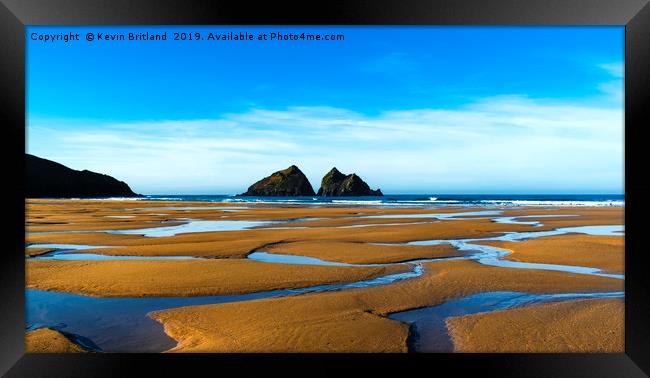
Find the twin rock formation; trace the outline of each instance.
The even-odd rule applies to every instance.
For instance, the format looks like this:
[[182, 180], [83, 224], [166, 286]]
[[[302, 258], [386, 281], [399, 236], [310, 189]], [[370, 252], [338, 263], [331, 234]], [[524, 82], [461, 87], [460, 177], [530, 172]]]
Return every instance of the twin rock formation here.
[[240, 196], [312, 196], [316, 195], [321, 196], [383, 196], [380, 190], [371, 190], [369, 186], [360, 177], [355, 174], [346, 175], [334, 168], [323, 177], [320, 188], [316, 194], [304, 173], [297, 166], [293, 165], [286, 169], [276, 172], [269, 176], [255, 183], [248, 188], [247, 192], [240, 194]]
[[334, 167], [323, 177], [320, 188], [317, 194], [319, 196], [383, 196], [383, 195], [380, 189], [374, 190], [370, 189], [369, 185], [354, 173], [347, 175], [343, 174]]
[[[26, 154], [25, 158], [26, 178], [26, 198], [66, 198], [73, 197], [77, 198], [126, 197], [142, 197], [142, 195], [133, 192], [127, 184], [110, 176], [86, 170], [80, 171], [72, 169], [53, 161]], [[247, 192], [239, 195], [244, 196], [315, 196], [316, 194], [307, 178], [297, 166], [293, 165], [289, 168], [274, 173], [250, 186]], [[383, 196], [380, 190], [371, 190], [367, 184], [356, 174], [345, 175], [334, 168], [323, 177], [317, 196]]]

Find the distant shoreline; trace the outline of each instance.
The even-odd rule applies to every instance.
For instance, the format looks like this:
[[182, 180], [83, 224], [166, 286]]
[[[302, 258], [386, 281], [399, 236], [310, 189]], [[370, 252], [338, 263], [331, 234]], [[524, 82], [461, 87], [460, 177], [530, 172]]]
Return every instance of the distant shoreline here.
[[625, 195], [600, 195], [596, 194], [582, 195], [434, 195], [395, 195], [387, 194], [383, 196], [351, 197], [323, 197], [319, 196], [279, 197], [249, 196], [245, 197], [230, 195], [147, 195], [138, 198], [126, 197], [80, 198], [66, 198], [66, 199], [89, 200], [110, 200], [196, 202], [242, 204], [286, 204], [317, 205], [321, 206], [334, 205], [401, 206], [511, 206], [564, 207], [625, 207]]

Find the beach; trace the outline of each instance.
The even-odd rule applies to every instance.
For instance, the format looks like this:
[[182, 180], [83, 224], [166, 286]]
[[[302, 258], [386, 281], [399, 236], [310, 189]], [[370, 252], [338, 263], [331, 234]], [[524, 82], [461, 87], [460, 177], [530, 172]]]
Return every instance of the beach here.
[[[59, 200], [31, 199], [26, 201], [26, 287], [38, 300], [28, 301], [28, 349], [34, 351], [86, 351], [74, 341], [81, 337], [91, 340], [97, 352], [129, 348], [164, 352], [414, 352], [414, 340], [425, 343], [423, 326], [396, 319], [410, 311], [425, 311], [431, 319], [423, 317], [458, 352], [506, 351], [529, 352], [622, 351], [624, 250], [624, 206], [510, 205], [426, 204], [385, 206], [372, 202], [309, 203], [236, 201], [222, 202], [155, 200]], [[103, 310], [96, 327], [90, 327], [83, 311], [51, 311], [67, 297], [89, 308], [121, 303]], [[477, 295], [492, 295], [491, 300], [462, 316], [441, 315], [446, 305]], [[69, 324], [62, 335], [56, 327], [61, 323]], [[117, 323], [122, 331], [108, 334]], [[505, 332], [503, 324], [517, 324]], [[513, 295], [527, 296], [515, 302]], [[564, 341], [550, 344], [549, 339]]]
[[486, 352], [497, 353], [520, 352], [535, 352], [554, 353], [558, 352], [589, 353], [621, 353], [624, 349], [624, 304], [622, 299], [594, 299], [563, 303], [557, 303], [469, 316], [449, 318], [447, 322], [458, 352]]
[[55, 330], [47, 328], [40, 328], [26, 333], [26, 353], [84, 353], [88, 351], [78, 344], [72, 341], [61, 333]]

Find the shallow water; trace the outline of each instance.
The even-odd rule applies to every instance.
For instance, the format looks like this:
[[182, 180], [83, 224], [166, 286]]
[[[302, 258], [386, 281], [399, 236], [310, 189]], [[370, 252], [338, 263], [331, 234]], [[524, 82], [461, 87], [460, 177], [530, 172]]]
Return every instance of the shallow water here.
[[601, 269], [589, 267], [552, 264], [520, 262], [501, 258], [507, 255], [511, 252], [495, 247], [471, 244], [467, 244], [463, 249], [472, 250], [477, 250], [483, 252], [475, 260], [482, 264], [487, 265], [508, 268], [531, 269], [548, 270], [591, 275], [620, 279], [624, 279], [624, 274], [604, 273]]
[[221, 220], [217, 221], [211, 220], [183, 220], [188, 223], [172, 226], [133, 229], [119, 230], [106, 230], [100, 231], [115, 234], [129, 234], [142, 235], [146, 237], [164, 237], [187, 233], [207, 232], [228, 231], [235, 231], [244, 230], [256, 227], [270, 225], [279, 222], [275, 221], [256, 221], [234, 220]]
[[[414, 264], [418, 263], [448, 260], [474, 260], [482, 264], [486, 265], [510, 268], [550, 270], [623, 279], [623, 274], [604, 273], [597, 268], [567, 265], [519, 262], [501, 259], [511, 253], [507, 250], [491, 246], [476, 244], [471, 242], [485, 240], [510, 241], [514, 242], [547, 236], [558, 235], [569, 233], [583, 233], [591, 235], [617, 235], [624, 230], [624, 226], [616, 226], [585, 226], [561, 228], [549, 231], [525, 232], [512, 232], [499, 236], [476, 239], [440, 239], [416, 241], [404, 243], [372, 243], [383, 245], [398, 245], [402, 244], [415, 245], [430, 245], [449, 244], [461, 251], [466, 252], [465, 256], [418, 259], [395, 263], [381, 264], [353, 264], [329, 261], [307, 256], [271, 253], [259, 251], [250, 254], [246, 257], [251, 260], [275, 263], [311, 265], [338, 266], [376, 266], [407, 263]], [[97, 246], [62, 244], [38, 244], [29, 247], [56, 248], [62, 249], [53, 252], [30, 258], [36, 260], [166, 260], [189, 259], [201, 259], [200, 257], [184, 256], [116, 256], [97, 254], [91, 254], [73, 253], [77, 250], [96, 248], [107, 248], [107, 246]]]
[[578, 233], [590, 235], [613, 236], [621, 236], [624, 231], [624, 225], [599, 225], [597, 226], [582, 226], [558, 228], [554, 230], [531, 232], [508, 232], [503, 235], [495, 237], [483, 239], [474, 239], [477, 240], [489, 240], [512, 241], [522, 241], [534, 238], [572, 233]]
[[[448, 220], [462, 220], [489, 219], [497, 223], [532, 225], [538, 227], [544, 225], [539, 221], [521, 221], [520, 218], [540, 218], [571, 217], [576, 215], [531, 215], [498, 217], [492, 217], [502, 213], [502, 210], [487, 210], [483, 211], [474, 211], [450, 213], [435, 213], [413, 214], [396, 214], [374, 215], [362, 215], [350, 217], [344, 217], [340, 219], [424, 219], [429, 218], [437, 221]], [[342, 226], [334, 226], [312, 227], [307, 226], [291, 227], [275, 227], [272, 229], [288, 229], [311, 228], [351, 228], [381, 226], [398, 226], [418, 224], [434, 223], [430, 221], [419, 221], [417, 222], [387, 223], [367, 224], [361, 224]]]
[[571, 215], [557, 214], [553, 215], [549, 214], [550, 215], [532, 215], [516, 216], [512, 216], [492, 218], [492, 222], [493, 221], [497, 223], [508, 224], [524, 224], [531, 225], [536, 227], [540, 227], [544, 224], [539, 221], [522, 221], [519, 219], [536, 218], [540, 218], [573, 217], [577, 215]]
[[445, 240], [436, 239], [410, 242], [405, 243], [411, 245], [428, 245], [449, 244], [460, 250], [469, 253], [469, 256], [462, 258], [475, 260], [482, 264], [494, 266], [510, 268], [533, 269], [550, 270], [601, 276], [605, 277], [623, 279], [624, 274], [615, 274], [603, 273], [600, 269], [588, 267], [565, 265], [532, 263], [520, 262], [501, 259], [511, 252], [497, 247], [476, 244], [471, 242], [492, 240], [497, 241], [507, 241], [516, 242], [541, 237], [566, 234], [571, 233], [581, 233], [591, 235], [621, 236], [620, 232], [624, 232], [624, 226], [618, 225], [611, 225], [609, 226], [586, 226], [559, 228], [554, 230], [533, 232], [513, 232], [498, 236], [485, 238], [471, 239]]
[[448, 301], [440, 305], [427, 307], [389, 314], [387, 318], [402, 322], [410, 325], [410, 335], [408, 341], [409, 352], [453, 352], [453, 344], [447, 330], [445, 320], [450, 317], [467, 315], [508, 309], [536, 304], [591, 298], [615, 298], [624, 296], [624, 292], [586, 293], [538, 294], [515, 292], [486, 292]]
[[126, 209], [129, 210], [144, 210], [153, 211], [176, 210], [180, 210], [184, 211], [189, 210], [238, 210], [249, 209], [252, 207], [246, 206], [193, 206], [175, 207], [169, 206], [167, 207], [150, 207], [140, 208]]
[[360, 266], [356, 264], [351, 264], [322, 260], [317, 258], [306, 256], [282, 254], [264, 252], [260, 251], [251, 253], [247, 257], [247, 259], [264, 262], [275, 263], [289, 264], [312, 265], [335, 266]]
[[378, 215], [363, 216], [353, 217], [353, 218], [376, 219], [386, 219], [409, 218], [424, 218], [447, 219], [452, 219], [456, 218], [465, 219], [461, 217], [476, 216], [483, 216], [498, 215], [503, 212], [500, 210], [487, 210], [485, 211], [471, 211], [467, 212], [445, 213], [437, 213], [415, 214], [400, 214]]
[[[449, 243], [455, 241], [465, 242], [480, 241], [519, 241], [548, 236], [560, 235], [570, 233], [581, 233], [589, 235], [621, 236], [624, 231], [624, 225], [604, 225], [600, 226], [583, 226], [559, 228], [553, 230], [545, 231], [517, 232], [506, 232], [502, 235], [492, 237], [460, 239], [437, 239], [413, 241], [404, 243], [410, 245], [435, 245]], [[390, 244], [394, 245], [398, 243], [374, 243], [377, 244]]]
[[[266, 229], [277, 230], [298, 229], [307, 229], [340, 228], [353, 228], [370, 227], [393, 226], [398, 226], [419, 224], [432, 223], [431, 221], [427, 222], [420, 221], [418, 222], [390, 223], [361, 224], [341, 226], [293, 226], [271, 227], [263, 228]], [[315, 219], [309, 219], [312, 220], [317, 220]]]
[[[435, 213], [413, 214], [396, 214], [374, 215], [362, 215], [346, 217], [342, 217], [339, 219], [424, 219], [429, 218], [434, 220], [432, 221], [402, 222], [403, 223], [376, 223], [360, 224], [341, 226], [292, 226], [274, 227], [268, 229], [295, 229], [318, 228], [352, 228], [371, 227], [394, 226], [398, 226], [433, 223], [442, 220], [456, 220], [483, 219], [481, 218], [469, 218], [473, 216], [487, 216], [501, 214], [502, 210], [487, 210], [485, 211], [474, 211], [450, 213]], [[317, 218], [309, 218], [303, 220], [320, 220]]]
[[236, 295], [189, 297], [120, 298], [106, 298], [31, 289], [26, 289], [26, 313], [28, 330], [44, 327], [53, 328], [84, 337], [96, 345], [102, 352], [162, 352], [175, 346], [176, 342], [164, 333], [163, 326], [146, 315], [152, 311], [188, 306], [243, 301], [307, 293], [349, 289], [389, 284], [398, 281], [417, 277], [423, 273], [422, 267], [416, 264], [412, 271], [393, 274], [362, 281], [341, 284], [321, 285], [303, 288], [270, 291]]
[[32, 244], [26, 248], [54, 248], [55, 250], [50, 252], [28, 258], [25, 260], [65, 260], [69, 261], [74, 260], [157, 260], [172, 260], [195, 259], [201, 259], [200, 257], [184, 256], [131, 256], [107, 255], [91, 253], [79, 253], [78, 251], [101, 248], [123, 248], [118, 246], [99, 246], [75, 244]]
[[482, 195], [470, 194], [455, 194], [423, 193], [414, 195], [400, 195], [388, 194], [378, 197], [308, 197], [247, 197], [227, 195], [165, 195], [147, 196], [146, 200], [198, 201], [205, 202], [227, 202], [248, 204], [249, 203], [292, 204], [298, 203], [307, 206], [318, 204], [330, 206], [334, 204], [355, 204], [369, 206], [398, 207], [416, 206], [420, 207], [425, 206], [437, 207], [448, 206], [492, 206], [496, 205], [521, 206], [624, 206], [624, 195], [547, 195], [525, 194], [521, 195], [503, 194]]
[[[306, 221], [319, 220], [323, 218], [305, 218], [291, 219], [260, 221], [236, 220], [199, 220], [188, 218], [178, 218], [163, 221], [159, 223], [171, 223], [184, 222], [177, 225], [169, 226], [140, 228], [136, 229], [106, 230], [68, 230], [46, 231], [39, 231], [25, 232], [28, 234], [78, 233], [95, 232], [117, 234], [125, 234], [142, 235], [146, 237], [164, 237], [187, 233], [213, 232], [226, 231], [238, 231], [276, 224], [283, 224]], [[283, 227], [286, 229], [298, 229], [307, 227]], [[151, 223], [155, 223], [159, 221], [148, 221]], [[281, 227], [267, 229], [282, 229]]]
[[[601, 276], [605, 277], [623, 279], [624, 274], [617, 274], [603, 273], [600, 269], [596, 268], [578, 266], [520, 262], [501, 259], [511, 252], [497, 247], [475, 244], [471, 242], [485, 240], [494, 240], [517, 241], [552, 235], [559, 235], [569, 233], [583, 233], [591, 235], [620, 235], [616, 232], [623, 230], [624, 226], [583, 226], [564, 228], [550, 231], [530, 232], [513, 232], [500, 236], [477, 239], [460, 239], [456, 240], [442, 239], [428, 240], [403, 243], [372, 243], [383, 245], [398, 245], [402, 244], [417, 245], [430, 245], [449, 244], [466, 253], [465, 256], [419, 259], [407, 261], [401, 263], [419, 263], [448, 260], [474, 260], [482, 264], [486, 265], [510, 268], [550, 270]], [[296, 255], [279, 254], [263, 252], [256, 252], [247, 256], [253, 260], [277, 263], [294, 264], [353, 266], [373, 266], [399, 264], [399, 263], [377, 264], [351, 264], [327, 261], [312, 257]]]
[[57, 250], [69, 250], [73, 251], [82, 250], [102, 248], [116, 248], [118, 247], [104, 246], [89, 245], [77, 244], [29, 244], [26, 248], [51, 248]]
[[448, 260], [469, 259], [471, 256], [463, 256], [445, 257], [418, 259], [413, 259], [404, 261], [387, 263], [349, 263], [329, 261], [307, 256], [272, 253], [260, 251], [248, 254], [247, 259], [272, 263], [308, 265], [337, 266], [348, 266], [352, 267], [373, 266], [385, 266], [392, 265], [417, 264], [426, 262], [430, 262]]
[[25, 259], [28, 260], [49, 260], [72, 261], [108, 260], [121, 260], [119, 261], [128, 260], [178, 260], [203, 259], [199, 257], [185, 256], [131, 256], [109, 255], [83, 253], [79, 253], [60, 251]]
[[[524, 263], [500, 259], [510, 252], [496, 247], [479, 245], [471, 243], [480, 240], [520, 241], [538, 237], [574, 233], [583, 233], [593, 235], [622, 235], [625, 226], [584, 226], [562, 228], [550, 231], [514, 232], [482, 239], [438, 240], [425, 240], [397, 244], [424, 245], [449, 244], [465, 252], [464, 256], [433, 259], [422, 259], [399, 263], [413, 265], [413, 270], [357, 282], [226, 296], [148, 298], [102, 298], [71, 294], [27, 289], [27, 322], [29, 329], [47, 326], [75, 335], [85, 345], [92, 345], [98, 350], [109, 352], [160, 352], [175, 346], [176, 342], [165, 334], [161, 325], [146, 316], [149, 312], [186, 306], [251, 300], [297, 294], [383, 285], [420, 276], [424, 272], [420, 262], [465, 259], [474, 260], [482, 264], [505, 267], [554, 270], [603, 276], [622, 279], [624, 275], [606, 274], [595, 268], [546, 264]], [[548, 301], [621, 295], [623, 293], [585, 293], [554, 295], [540, 295], [521, 293], [498, 292], [480, 294], [448, 302], [439, 306], [390, 314], [389, 318], [413, 324], [413, 331], [417, 338], [412, 347], [418, 351], [448, 351], [450, 342], [443, 322], [446, 317], [501, 309]], [[238, 230], [279, 222], [275, 221], [190, 221], [186, 224], [175, 226], [129, 230], [99, 231], [104, 232], [142, 234], [149, 237], [170, 236], [182, 233]], [[118, 259], [182, 259], [193, 258], [188, 256], [108, 256], [97, 254], [76, 253], [81, 250], [108, 247], [101, 246], [54, 244], [41, 244], [28, 247], [57, 248], [57, 251], [33, 259], [107, 260]], [[393, 264], [351, 264], [327, 261], [307, 256], [275, 254], [260, 251], [249, 254], [248, 259], [273, 263], [341, 266], [388, 265]], [[446, 214], [446, 219], [467, 219], [454, 216], [495, 215], [490, 211], [482, 212]]]

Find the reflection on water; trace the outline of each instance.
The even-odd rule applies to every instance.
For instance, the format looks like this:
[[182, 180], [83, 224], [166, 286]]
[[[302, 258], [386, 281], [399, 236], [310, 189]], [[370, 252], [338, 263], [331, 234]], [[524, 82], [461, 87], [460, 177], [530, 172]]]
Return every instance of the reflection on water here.
[[467, 212], [445, 213], [436, 213], [414, 214], [400, 214], [378, 215], [351, 217], [353, 218], [376, 219], [410, 218], [424, 218], [447, 219], [455, 219], [453, 218], [468, 219], [462, 217], [475, 216], [484, 216], [497, 215], [503, 212], [499, 210], [487, 210], [485, 211], [473, 211]]
[[243, 301], [307, 293], [349, 289], [382, 285], [419, 276], [424, 272], [421, 266], [415, 266], [413, 270], [407, 272], [392, 274], [362, 281], [340, 284], [323, 285], [301, 288], [260, 292], [238, 295], [187, 297], [119, 298], [106, 298], [31, 289], [26, 289], [26, 313], [28, 330], [43, 327], [49, 327], [76, 335], [81, 335], [94, 343], [104, 352], [162, 352], [175, 346], [176, 342], [164, 333], [162, 325], [147, 316], [148, 312], [187, 306]]
[[153, 211], [176, 210], [186, 211], [193, 210], [238, 210], [249, 209], [252, 207], [244, 206], [185, 206], [181, 207], [181, 206], [176, 207], [170, 206], [164, 207], [148, 207], [142, 208], [124, 209], [127, 210], [140, 210]]
[[91, 249], [104, 248], [117, 248], [119, 247], [103, 246], [92, 245], [74, 244], [31, 244], [26, 247], [29, 248], [42, 248], [60, 250], [65, 250], [74, 251]]
[[142, 235], [146, 237], [164, 237], [187, 233], [207, 232], [228, 231], [236, 231], [248, 229], [255, 227], [270, 225], [279, 222], [273, 221], [257, 221], [235, 220], [221, 220], [217, 221], [211, 220], [189, 220], [185, 223], [173, 226], [134, 229], [118, 230], [104, 230], [104, 232], [115, 234], [129, 234]]
[[[160, 223], [175, 222], [184, 222], [181, 224], [170, 226], [140, 228], [136, 229], [106, 230], [67, 230], [26, 232], [26, 234], [42, 234], [65, 233], [98, 232], [116, 234], [123, 234], [142, 235], [146, 237], [163, 237], [174, 236], [179, 234], [190, 233], [229, 231], [238, 231], [276, 224], [283, 224], [300, 222], [305, 221], [319, 220], [322, 218], [304, 218], [260, 221], [238, 220], [197, 220], [189, 218], [177, 218], [163, 221]], [[303, 227], [285, 227], [288, 229], [295, 229]]]
[[351, 264], [338, 262], [326, 261], [317, 258], [305, 256], [281, 254], [264, 252], [251, 252], [247, 257], [247, 259], [264, 262], [275, 263], [292, 264], [313, 265], [336, 266], [360, 266], [357, 264]]
[[540, 294], [534, 294], [514, 292], [486, 292], [472, 295], [458, 299], [448, 301], [439, 305], [389, 314], [387, 318], [411, 325], [410, 329], [411, 333], [408, 340], [409, 351], [418, 352], [453, 352], [453, 344], [447, 330], [445, 321], [448, 317], [469, 315], [537, 304], [580, 299], [595, 298], [615, 298], [624, 296], [624, 292], [584, 293]]
[[79, 253], [78, 251], [93, 249], [110, 248], [123, 248], [115, 246], [99, 246], [76, 244], [32, 244], [26, 248], [51, 248], [55, 250], [53, 251], [27, 258], [25, 260], [64, 260], [68, 261], [75, 260], [170, 260], [193, 259], [201, 259], [197, 257], [185, 256], [130, 256], [108, 255], [89, 253]]
[[476, 241], [505, 241], [516, 242], [535, 238], [572, 233], [582, 233], [590, 235], [603, 235], [612, 236], [616, 235], [620, 236], [624, 230], [624, 226], [620, 225], [608, 225], [606, 226], [586, 226], [559, 228], [555, 230], [534, 232], [511, 232], [500, 236], [476, 239], [440, 240], [440, 239], [416, 241], [405, 243], [409, 245], [430, 245], [449, 244], [461, 251], [467, 252], [468, 255], [458, 259], [470, 259], [486, 265], [510, 268], [533, 269], [550, 270], [582, 274], [594, 275], [612, 278], [623, 279], [624, 274], [615, 274], [603, 273], [600, 269], [587, 267], [564, 265], [520, 262], [501, 259], [512, 252], [507, 250], [491, 246], [475, 244]]
[[199, 259], [203, 259], [199, 257], [187, 256], [144, 256], [108, 255], [84, 253], [77, 253], [61, 251], [53, 252], [43, 255], [39, 255], [25, 260], [48, 260], [71, 261], [107, 260], [121, 260], [119, 261], [128, 260], [178, 260]]
[[[409, 245], [433, 245], [449, 243], [457, 241], [465, 242], [480, 241], [519, 241], [548, 236], [560, 235], [570, 233], [579, 233], [591, 235], [616, 236], [621, 236], [624, 229], [624, 225], [603, 225], [601, 226], [583, 226], [559, 228], [554, 230], [544, 231], [518, 232], [506, 232], [502, 235], [493, 237], [466, 239], [438, 239], [414, 241], [405, 243]], [[394, 245], [398, 243], [382, 243]]]
[[[420, 262], [448, 260], [471, 259], [483, 264], [511, 268], [544, 269], [603, 276], [623, 279], [623, 275], [602, 273], [598, 268], [517, 262], [501, 259], [511, 252], [500, 248], [475, 244], [478, 240], [519, 241], [546, 236], [576, 233], [595, 235], [622, 235], [625, 226], [581, 226], [561, 228], [549, 231], [527, 232], [510, 232], [499, 236], [477, 239], [442, 240], [438, 239], [389, 244], [392, 245], [426, 245], [449, 244], [466, 253], [462, 256], [433, 259], [421, 259], [400, 263], [413, 265], [413, 270], [357, 282], [235, 295], [192, 297], [138, 298], [104, 298], [30, 289], [26, 290], [28, 329], [51, 327], [66, 333], [85, 346], [105, 352], [160, 352], [174, 347], [176, 342], [164, 333], [162, 325], [149, 318], [147, 314], [153, 311], [196, 305], [242, 301], [324, 291], [349, 289], [387, 284], [420, 276], [424, 272]], [[409, 341], [414, 351], [451, 351], [451, 344], [444, 323], [446, 317], [490, 311], [552, 301], [585, 298], [620, 296], [624, 293], [582, 293], [543, 295], [508, 292], [480, 293], [436, 306], [390, 314], [388, 318], [412, 324], [413, 336]], [[240, 230], [288, 221], [244, 221], [240, 220], [214, 221], [185, 219], [186, 223], [174, 226], [125, 230], [95, 231], [122, 234], [141, 234], [148, 237], [171, 236], [184, 233]], [[33, 244], [27, 248], [55, 248], [55, 251], [31, 258], [38, 260], [124, 260], [191, 259], [191, 256], [113, 256], [78, 252], [84, 250], [110, 247], [104, 246], [61, 244]], [[377, 266], [393, 264], [352, 264], [327, 261], [307, 256], [273, 254], [260, 251], [249, 254], [248, 259], [272, 263], [341, 266]], [[424, 218], [451, 219], [461, 216], [487, 216], [499, 214], [499, 210], [460, 213], [430, 214]], [[522, 216], [493, 218], [498, 223], [522, 223]], [[366, 218], [400, 218], [404, 215], [366, 216]], [[424, 214], [412, 214], [405, 218], [422, 218]]]
[[492, 222], [493, 221], [497, 223], [508, 224], [524, 224], [531, 225], [536, 227], [540, 227], [544, 224], [539, 221], [523, 221], [519, 219], [536, 218], [540, 218], [573, 217], [577, 215], [550, 214], [548, 215], [532, 215], [516, 216], [502, 217], [492, 218]]
[[492, 238], [480, 239], [481, 240], [519, 241], [521, 241], [533, 238], [566, 234], [571, 233], [578, 233], [590, 235], [613, 236], [620, 236], [624, 231], [624, 225], [600, 225], [598, 226], [582, 226], [558, 228], [554, 230], [534, 232], [509, 232], [504, 235]]
[[368, 266], [385, 266], [392, 265], [417, 264], [427, 262], [450, 260], [467, 259], [471, 258], [471, 256], [453, 257], [440, 257], [434, 258], [414, 259], [405, 261], [388, 263], [368, 263], [364, 264], [358, 263], [349, 263], [328, 261], [306, 256], [272, 253], [259, 251], [252, 253], [247, 256], [247, 259], [272, 263], [307, 265], [338, 266], [351, 266], [355, 267]]

